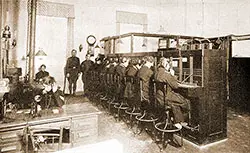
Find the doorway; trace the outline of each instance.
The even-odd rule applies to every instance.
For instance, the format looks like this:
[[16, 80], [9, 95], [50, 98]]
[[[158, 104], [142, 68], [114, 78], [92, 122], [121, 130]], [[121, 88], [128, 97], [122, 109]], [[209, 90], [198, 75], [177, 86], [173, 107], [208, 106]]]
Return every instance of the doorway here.
[[250, 112], [250, 58], [246, 58], [240, 57], [242, 58], [233, 58], [231, 59], [230, 72], [230, 96], [230, 105], [238, 110], [241, 110]]
[[232, 41], [231, 44], [231, 53], [229, 69], [229, 86], [230, 106], [240, 111], [245, 111], [250, 112], [250, 53], [249, 49], [250, 45], [250, 40], [248, 39], [241, 39], [240, 35], [237, 39]]

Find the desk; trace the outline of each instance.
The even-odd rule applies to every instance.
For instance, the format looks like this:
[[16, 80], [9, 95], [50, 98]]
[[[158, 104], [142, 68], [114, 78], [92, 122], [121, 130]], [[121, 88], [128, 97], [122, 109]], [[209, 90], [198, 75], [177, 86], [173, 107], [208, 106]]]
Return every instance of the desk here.
[[6, 123], [0, 124], [0, 152], [6, 148], [11, 146], [16, 151], [21, 151], [21, 137], [23, 134], [23, 129], [28, 125], [32, 127], [59, 127], [61, 126], [68, 127], [70, 131], [70, 142], [72, 147], [81, 144], [94, 142], [98, 136], [98, 117], [100, 113], [95, 107], [88, 103], [80, 103], [76, 104], [70, 104], [65, 106], [63, 113], [57, 114], [50, 114], [37, 118], [32, 119], [32, 118], [28, 119], [25, 121], [21, 119], [17, 119], [17, 120], [11, 123]]

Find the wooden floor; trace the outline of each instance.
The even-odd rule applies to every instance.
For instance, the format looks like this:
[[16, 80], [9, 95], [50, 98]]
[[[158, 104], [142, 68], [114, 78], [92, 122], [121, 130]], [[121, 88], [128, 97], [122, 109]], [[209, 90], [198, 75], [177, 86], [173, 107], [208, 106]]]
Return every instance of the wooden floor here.
[[[215, 143], [209, 146], [203, 147], [199, 147], [187, 141], [184, 141], [184, 146], [180, 148], [177, 148], [169, 145], [164, 152], [171, 153], [250, 153], [250, 114], [248, 113], [237, 112], [230, 108], [229, 107], [227, 116], [228, 122], [227, 124], [228, 128], [228, 138], [224, 141], [217, 143]], [[143, 133], [139, 136], [134, 136], [133, 132], [128, 128], [126, 124], [122, 121], [118, 122], [101, 107], [96, 107], [103, 113], [99, 117], [99, 133], [98, 142], [103, 142], [114, 139], [118, 141], [123, 147], [123, 153], [161, 153], [159, 148], [146, 133]], [[76, 103], [80, 101], [90, 103], [87, 98], [86, 99], [80, 96], [69, 99], [69, 103]]]
[[[228, 138], [224, 141], [217, 143], [215, 143], [209, 146], [203, 147], [199, 147], [185, 140], [183, 147], [179, 148], [174, 147], [169, 145], [164, 152], [171, 153], [250, 153], [250, 114], [246, 113], [238, 113], [233, 110], [229, 108], [228, 111], [228, 124], [227, 122], [228, 130]], [[123, 146], [123, 153], [161, 153], [159, 148], [146, 133], [142, 133], [142, 135], [138, 136], [134, 136], [134, 135], [124, 122], [117, 122], [114, 117], [108, 114], [100, 107], [99, 109], [103, 112], [100, 117], [99, 132], [99, 141], [103, 141], [107, 140], [114, 139], [118, 140]]]
[[[100, 142], [104, 142], [110, 140], [116, 140], [120, 143], [123, 148], [123, 153], [161, 153], [159, 148], [146, 133], [143, 133], [139, 136], [134, 136], [132, 130], [128, 128], [126, 124], [122, 121], [118, 122], [102, 108], [100, 106], [99, 108], [94, 105], [85, 97], [79, 96], [74, 97], [69, 97], [66, 99], [68, 104], [68, 110], [66, 109], [65, 113], [72, 113], [71, 110], [73, 110], [76, 112], [81, 112], [82, 109], [84, 109], [82, 104], [94, 106], [92, 107], [102, 112], [99, 116], [99, 126], [98, 124], [99, 132], [98, 139], [96, 143]], [[164, 152], [173, 153], [250, 153], [250, 115], [247, 113], [238, 113], [231, 109], [228, 109], [228, 133], [228, 138], [224, 141], [217, 143], [204, 147], [199, 147], [187, 141], [184, 141], [184, 146], [180, 148], [177, 148], [169, 145]], [[0, 126], [4, 126], [2, 123]]]

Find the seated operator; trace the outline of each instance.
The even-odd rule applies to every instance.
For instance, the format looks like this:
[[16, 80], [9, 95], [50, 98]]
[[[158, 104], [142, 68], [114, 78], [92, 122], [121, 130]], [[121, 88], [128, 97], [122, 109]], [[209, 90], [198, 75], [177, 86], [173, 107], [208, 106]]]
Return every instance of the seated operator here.
[[55, 80], [54, 77], [48, 76], [43, 78], [43, 84], [44, 88], [43, 92], [42, 90], [43, 94], [48, 94], [52, 96], [51, 99], [52, 97], [51, 101], [52, 99], [51, 103], [51, 107], [59, 107], [60, 110], [64, 104], [64, 100], [63, 96], [62, 91], [60, 91], [58, 86], [57, 85]]
[[46, 67], [43, 63], [39, 68], [39, 72], [37, 74], [36, 72], [35, 81], [40, 82], [44, 79], [42, 78], [49, 76], [49, 74], [46, 70], [45, 72]]
[[[175, 91], [180, 85], [180, 84], [177, 80], [177, 79], [170, 70], [170, 66], [168, 60], [164, 57], [160, 59], [160, 63], [157, 70], [155, 74], [155, 81], [163, 82], [167, 83], [168, 87], [167, 85], [166, 102], [167, 100], [169, 104], [172, 109], [174, 117], [174, 121], [176, 124], [180, 123], [184, 125], [186, 125], [185, 120], [186, 122], [186, 117], [183, 116], [185, 116], [184, 113], [189, 111], [189, 109], [190, 101]], [[156, 97], [158, 102], [162, 105], [164, 105], [163, 94], [161, 90], [157, 91], [157, 95]]]

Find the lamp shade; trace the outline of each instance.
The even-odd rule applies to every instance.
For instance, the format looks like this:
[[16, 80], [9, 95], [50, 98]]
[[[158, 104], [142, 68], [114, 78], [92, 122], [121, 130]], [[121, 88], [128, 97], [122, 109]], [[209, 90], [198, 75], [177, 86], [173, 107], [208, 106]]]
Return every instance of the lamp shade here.
[[96, 44], [95, 49], [99, 49], [100, 48], [98, 44], [97, 46]]
[[167, 33], [166, 32], [163, 26], [161, 24], [160, 27], [158, 31], [156, 32], [158, 33], [163, 34]]
[[5, 39], [10, 38], [11, 38], [11, 36], [10, 27], [7, 25], [6, 25], [3, 32], [2, 37], [3, 38], [7, 38]]
[[47, 56], [47, 54], [42, 50], [38, 50], [38, 52], [34, 55], [37, 56]]
[[123, 44], [123, 42], [120, 37], [117, 42], [119, 44]]

